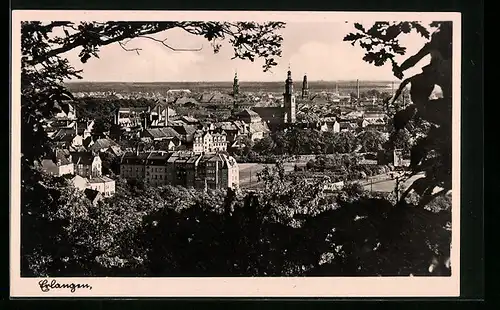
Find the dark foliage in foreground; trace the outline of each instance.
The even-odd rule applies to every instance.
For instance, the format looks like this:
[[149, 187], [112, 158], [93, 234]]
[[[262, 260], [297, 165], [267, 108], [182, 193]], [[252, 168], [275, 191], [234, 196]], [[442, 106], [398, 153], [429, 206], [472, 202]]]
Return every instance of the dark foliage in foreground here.
[[[22, 244], [23, 276], [283, 276], [329, 275], [342, 276], [369, 275], [450, 275], [450, 269], [446, 267], [451, 239], [449, 200], [431, 210], [421, 209], [410, 203], [396, 207], [389, 200], [370, 196], [358, 187], [349, 187], [334, 195], [326, 195], [321, 188], [322, 184], [308, 184], [301, 181], [285, 182], [283, 168], [278, 164], [277, 168], [267, 169], [260, 176], [267, 186], [262, 192], [248, 193], [216, 191], [206, 193], [183, 188], [169, 187], [151, 188], [143, 184], [128, 185], [120, 182], [117, 196], [95, 206], [90, 205], [62, 179], [46, 178], [39, 186], [49, 190], [32, 189], [24, 193], [23, 233], [38, 232]], [[44, 196], [43, 208], [37, 203]]]

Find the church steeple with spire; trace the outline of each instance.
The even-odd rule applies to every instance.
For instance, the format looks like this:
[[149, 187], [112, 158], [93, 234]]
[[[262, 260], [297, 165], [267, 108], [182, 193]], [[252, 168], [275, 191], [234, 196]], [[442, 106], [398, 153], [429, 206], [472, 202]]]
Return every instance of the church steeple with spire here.
[[285, 123], [295, 123], [296, 119], [296, 108], [295, 97], [293, 93], [293, 82], [291, 74], [290, 66], [289, 66], [287, 74], [287, 78], [285, 81], [285, 91], [283, 95], [284, 97]]
[[302, 99], [305, 99], [309, 97], [309, 89], [308, 85], [307, 74], [304, 74], [302, 88]]
[[233, 83], [233, 96], [235, 96], [236, 97], [239, 93], [239, 82], [236, 70], [235, 73]]

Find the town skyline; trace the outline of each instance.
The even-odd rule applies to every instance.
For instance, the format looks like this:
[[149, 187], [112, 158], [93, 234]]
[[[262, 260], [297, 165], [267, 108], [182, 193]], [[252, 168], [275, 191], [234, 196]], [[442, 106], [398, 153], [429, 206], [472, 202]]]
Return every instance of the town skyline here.
[[[153, 40], [141, 39], [134, 39], [127, 44], [127, 49], [140, 48], [140, 52], [125, 51], [119, 44], [102, 47], [99, 58], [91, 58], [85, 65], [79, 61], [77, 49], [66, 55], [71, 64], [77, 69], [83, 69], [81, 82], [126, 82], [135, 83], [178, 82], [231, 82], [236, 72], [240, 82], [282, 82], [286, 76], [286, 72], [290, 69], [295, 80], [301, 80], [305, 74], [311, 82], [319, 81], [328, 82], [355, 81], [364, 81], [389, 82], [398, 80], [393, 76], [391, 64], [378, 67], [363, 61], [364, 51], [343, 41], [344, 36], [354, 30], [353, 23], [334, 21], [332, 22], [287, 22], [284, 29], [279, 32], [283, 35], [282, 49], [283, 53], [281, 58], [276, 59], [278, 65], [267, 72], [262, 71], [262, 59], [257, 59], [253, 62], [236, 59], [231, 59], [233, 51], [229, 43], [224, 41], [219, 53], [214, 53], [209, 43], [203, 38], [193, 36], [179, 29], [172, 29], [156, 35], [157, 40], [167, 38], [175, 48], [190, 49], [203, 48], [199, 51], [171, 51]], [[415, 53], [425, 40], [415, 33], [411, 33], [401, 39], [401, 44], [407, 48], [407, 55]], [[396, 57], [396, 61], [402, 61], [406, 56]], [[429, 62], [429, 58], [424, 58], [421, 63]], [[407, 72], [409, 76], [417, 72]]]

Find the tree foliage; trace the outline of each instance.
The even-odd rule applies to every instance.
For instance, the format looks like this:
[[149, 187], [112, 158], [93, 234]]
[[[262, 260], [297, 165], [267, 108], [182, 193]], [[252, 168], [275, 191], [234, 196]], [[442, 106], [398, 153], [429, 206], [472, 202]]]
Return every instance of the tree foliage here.
[[[24, 244], [23, 256], [26, 261], [25, 275], [122, 276], [294, 276], [317, 275], [343, 276], [364, 275], [447, 275], [450, 271], [445, 268], [450, 234], [446, 224], [449, 210], [445, 208], [428, 211], [410, 207], [408, 212], [402, 212], [385, 199], [370, 196], [359, 184], [349, 184], [340, 192], [329, 194], [322, 189], [326, 181], [310, 182], [301, 178], [287, 178], [282, 163], [265, 169], [258, 176], [266, 184], [262, 191], [245, 193], [240, 191], [201, 191], [173, 186], [151, 187], [146, 184], [129, 184], [118, 180], [116, 195], [93, 208], [76, 192], [68, 192], [67, 183], [53, 189], [50, 197], [61, 197], [46, 205], [49, 211], [40, 209], [36, 204], [32, 210], [44, 213], [44, 220], [40, 220], [39, 213], [29, 215], [25, 234], [35, 229], [41, 233]], [[435, 260], [442, 269], [429, 270]], [[44, 247], [33, 247], [42, 243]]]
[[[412, 138], [411, 149], [411, 167], [413, 172], [425, 172], [425, 178], [413, 186], [408, 187], [407, 194], [413, 189], [422, 197], [421, 204], [425, 205], [438, 195], [442, 195], [451, 189], [452, 153], [452, 56], [452, 22], [434, 22], [427, 26], [417, 22], [401, 22], [397, 23], [377, 22], [371, 28], [365, 29], [361, 24], [355, 24], [357, 32], [348, 34], [344, 39], [354, 45], [358, 43], [366, 51], [364, 60], [377, 66], [390, 62], [395, 76], [402, 80], [406, 70], [415, 66], [424, 56], [431, 55], [430, 63], [422, 68], [422, 72], [404, 80], [389, 104], [393, 105], [407, 85], [411, 84], [410, 93], [412, 104], [394, 115], [393, 123], [395, 131], [408, 130]], [[399, 65], [395, 60], [396, 55], [405, 55], [406, 49], [399, 44], [399, 35], [410, 33], [413, 29], [429, 41], [416, 54], [409, 57]], [[432, 92], [437, 85], [442, 89], [442, 98], [430, 98]], [[437, 193], [431, 194], [436, 187], [442, 188]]]

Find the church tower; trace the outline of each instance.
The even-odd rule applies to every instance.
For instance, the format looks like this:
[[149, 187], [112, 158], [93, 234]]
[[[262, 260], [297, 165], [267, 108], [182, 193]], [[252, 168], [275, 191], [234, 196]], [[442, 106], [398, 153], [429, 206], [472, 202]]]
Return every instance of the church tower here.
[[307, 78], [307, 77], [306, 73], [303, 78], [302, 93], [302, 99], [305, 99], [309, 97], [309, 90]]
[[236, 97], [239, 93], [239, 81], [237, 76], [237, 72], [235, 72], [235, 74], [233, 82], [233, 96]]
[[287, 123], [295, 123], [296, 119], [296, 108], [295, 97], [293, 94], [293, 82], [290, 69], [289, 69], [287, 74], [287, 78], [285, 82], [285, 91], [283, 95], [284, 97], [284, 111], [285, 109], [284, 122]]

